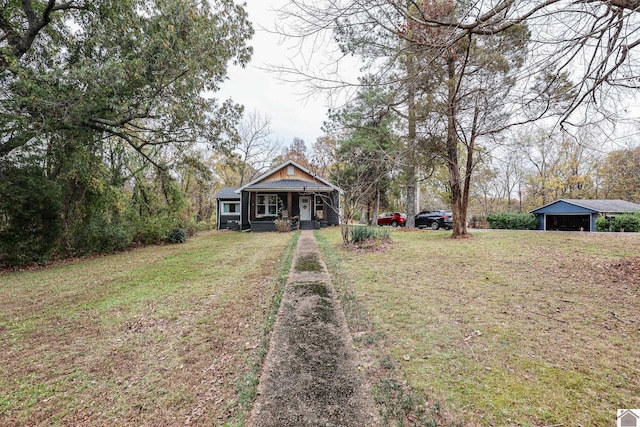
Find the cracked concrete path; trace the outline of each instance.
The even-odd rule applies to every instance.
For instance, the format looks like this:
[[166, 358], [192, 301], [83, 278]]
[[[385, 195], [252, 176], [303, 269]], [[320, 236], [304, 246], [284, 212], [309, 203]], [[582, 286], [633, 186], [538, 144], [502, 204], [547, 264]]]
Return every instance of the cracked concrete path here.
[[357, 369], [358, 363], [342, 309], [339, 303], [313, 232], [303, 230], [299, 239], [273, 332], [258, 388], [258, 396], [254, 404], [248, 424], [254, 427], [276, 426], [280, 427], [321, 426], [376, 426], [380, 424], [368, 385]]

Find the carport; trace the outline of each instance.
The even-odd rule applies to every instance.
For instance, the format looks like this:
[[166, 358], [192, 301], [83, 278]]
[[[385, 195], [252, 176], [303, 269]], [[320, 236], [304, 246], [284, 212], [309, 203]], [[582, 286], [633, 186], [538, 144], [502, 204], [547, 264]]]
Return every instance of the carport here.
[[595, 231], [595, 223], [597, 218], [601, 216], [614, 216], [617, 214], [640, 212], [640, 204], [633, 203], [622, 200], [594, 200], [572, 199], [560, 199], [530, 212], [536, 216], [538, 224], [537, 230], [580, 231]]

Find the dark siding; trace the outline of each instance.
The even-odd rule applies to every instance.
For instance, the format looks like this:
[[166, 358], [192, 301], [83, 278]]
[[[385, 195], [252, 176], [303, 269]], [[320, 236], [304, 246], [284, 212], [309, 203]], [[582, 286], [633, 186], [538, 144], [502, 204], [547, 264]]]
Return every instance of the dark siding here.
[[241, 211], [242, 215], [241, 220], [241, 228], [242, 230], [250, 228], [249, 215], [250, 203], [250, 193], [246, 191], [242, 191], [241, 198]]
[[331, 205], [333, 206], [328, 207], [327, 218], [327, 225], [339, 225], [340, 222], [339, 217], [339, 195], [337, 191], [331, 192]]
[[275, 223], [272, 221], [267, 221], [261, 222], [253, 221], [251, 225], [251, 232], [265, 232], [276, 231]]
[[222, 209], [223, 203], [228, 202], [239, 202], [239, 199], [217, 199], [217, 210], [219, 214], [219, 222], [217, 225], [217, 229], [223, 229], [234, 228], [234, 226], [227, 221], [239, 221], [239, 215], [226, 215], [222, 213]]
[[221, 229], [239, 229], [239, 220], [240, 220], [239, 216], [235, 215], [221, 215], [220, 218], [220, 223], [218, 228]]

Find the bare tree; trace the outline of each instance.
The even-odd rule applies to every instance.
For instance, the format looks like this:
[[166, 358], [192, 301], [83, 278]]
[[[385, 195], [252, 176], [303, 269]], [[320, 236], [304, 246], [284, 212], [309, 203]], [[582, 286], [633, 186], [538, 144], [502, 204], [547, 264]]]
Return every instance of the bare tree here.
[[270, 117], [255, 110], [245, 115], [239, 124], [238, 130], [239, 138], [239, 143], [234, 151], [238, 155], [239, 159], [237, 166], [240, 177], [239, 187], [250, 181], [269, 167], [271, 161], [281, 149], [281, 145], [280, 141], [271, 138], [272, 132], [270, 127], [271, 121]]

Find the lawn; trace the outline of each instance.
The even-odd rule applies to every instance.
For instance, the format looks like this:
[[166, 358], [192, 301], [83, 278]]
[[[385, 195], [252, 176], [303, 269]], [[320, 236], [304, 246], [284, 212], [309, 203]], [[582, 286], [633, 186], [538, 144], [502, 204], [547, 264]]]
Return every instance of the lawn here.
[[47, 425], [241, 425], [250, 406], [257, 369], [265, 351], [264, 331], [273, 320], [273, 299], [280, 291], [290, 264], [296, 235], [271, 233], [267, 235], [229, 232], [216, 232], [190, 239], [187, 243], [143, 248], [120, 254], [64, 263], [43, 269], [0, 274], [0, 425]]
[[429, 407], [439, 425], [488, 426], [614, 426], [617, 408], [640, 408], [640, 350], [640, 234], [624, 234], [513, 232], [478, 232], [472, 239], [450, 240], [450, 232], [395, 230], [392, 234], [393, 243], [380, 252], [356, 252], [342, 249], [338, 229], [318, 232], [325, 259], [340, 293], [369, 378], [379, 378], [373, 393], [380, 389], [381, 367], [393, 367], [423, 403], [422, 409]]

